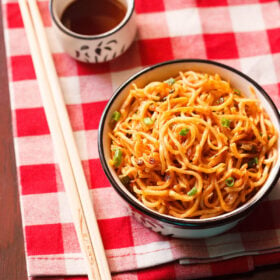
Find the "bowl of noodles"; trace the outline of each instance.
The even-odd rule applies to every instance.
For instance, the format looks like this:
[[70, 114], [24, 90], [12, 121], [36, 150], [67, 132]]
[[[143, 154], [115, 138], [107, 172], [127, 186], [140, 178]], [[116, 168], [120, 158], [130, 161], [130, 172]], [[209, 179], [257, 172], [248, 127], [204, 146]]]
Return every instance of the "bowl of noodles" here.
[[117, 89], [104, 110], [99, 127], [98, 144], [100, 159], [104, 170], [113, 187], [129, 205], [133, 216], [145, 226], [164, 235], [182, 238], [202, 238], [217, 235], [231, 228], [248, 215], [252, 210], [269, 192], [277, 182], [280, 168], [279, 145], [280, 118], [277, 108], [267, 93], [251, 78], [235, 69], [213, 61], [193, 59], [169, 61], [155, 65], [138, 72]]

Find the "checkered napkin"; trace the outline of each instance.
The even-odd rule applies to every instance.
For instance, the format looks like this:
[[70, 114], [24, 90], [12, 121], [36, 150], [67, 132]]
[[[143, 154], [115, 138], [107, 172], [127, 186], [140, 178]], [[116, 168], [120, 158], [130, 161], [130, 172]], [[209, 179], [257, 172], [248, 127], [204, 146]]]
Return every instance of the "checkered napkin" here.
[[[97, 65], [89, 65], [77, 62], [64, 53], [53, 32], [48, 9], [48, 1], [40, 1], [39, 5], [63, 91], [76, 141], [89, 186], [111, 271], [115, 273], [115, 279], [157, 279], [192, 278], [252, 270], [256, 266], [278, 262], [280, 258], [280, 193], [279, 184], [273, 191], [250, 216], [234, 229], [220, 236], [201, 240], [180, 240], [161, 236], [143, 227], [130, 216], [125, 204], [113, 189], [103, 173], [97, 151], [97, 130], [101, 114], [112, 93], [127, 77], [148, 65], [176, 58], [204, 58], [216, 60], [239, 69], [253, 78], [262, 85], [275, 102], [280, 108], [280, 6], [278, 1], [252, 0], [205, 0], [201, 1], [161, 0], [136, 0], [138, 34], [134, 43], [124, 55], [109, 63]], [[2, 1], [3, 8], [11, 103], [12, 107], [14, 138], [28, 271], [30, 276], [51, 275], [86, 275], [85, 263], [79, 247], [50, 134], [46, 120], [32, 63], [30, 52], [17, 1]], [[184, 260], [185, 266], [179, 265], [178, 260]]]

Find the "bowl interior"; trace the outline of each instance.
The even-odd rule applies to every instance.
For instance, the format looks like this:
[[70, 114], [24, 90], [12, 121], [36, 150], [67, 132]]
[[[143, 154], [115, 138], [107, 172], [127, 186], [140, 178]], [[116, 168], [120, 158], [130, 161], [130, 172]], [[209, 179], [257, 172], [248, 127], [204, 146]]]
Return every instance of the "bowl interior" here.
[[[104, 112], [101, 122], [99, 136], [100, 146], [104, 153], [105, 172], [111, 174], [111, 183], [117, 184], [119, 189], [129, 198], [130, 202], [132, 201], [140, 206], [141, 209], [145, 209], [153, 213], [157, 216], [159, 215], [164, 218], [177, 222], [200, 223], [224, 219], [241, 212], [248, 208], [253, 204], [261, 199], [275, 182], [276, 178], [278, 175], [280, 163], [280, 157], [278, 156], [277, 162], [273, 167], [267, 180], [263, 187], [259, 190], [257, 194], [246, 203], [233, 211], [216, 217], [201, 220], [199, 219], [182, 219], [160, 214], [148, 208], [139, 202], [120, 182], [113, 168], [107, 163], [110, 158], [110, 140], [107, 133], [111, 130], [109, 125], [110, 117], [115, 110], [118, 110], [128, 94], [132, 84], [134, 83], [141, 88], [153, 81], [162, 81], [172, 77], [176, 77], [180, 71], [185, 72], [183, 71], [191, 70], [213, 74], [217, 73], [225, 80], [229, 81], [233, 87], [242, 91], [245, 95], [250, 96], [250, 88], [253, 88], [263, 107], [269, 116], [277, 131], [280, 131], [279, 113], [272, 101], [263, 90], [253, 80], [239, 72], [227, 66], [208, 61], [192, 60], [181, 60], [179, 61], [171, 61], [158, 65], [156, 65], [144, 70], [133, 76], [118, 89], [109, 102]], [[278, 138], [278, 151], [279, 153], [280, 138]]]

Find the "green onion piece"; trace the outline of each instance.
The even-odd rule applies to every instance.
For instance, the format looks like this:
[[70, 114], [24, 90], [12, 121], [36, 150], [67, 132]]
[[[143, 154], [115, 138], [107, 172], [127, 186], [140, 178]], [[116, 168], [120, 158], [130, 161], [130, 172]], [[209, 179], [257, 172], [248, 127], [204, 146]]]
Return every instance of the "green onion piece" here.
[[152, 125], [153, 124], [153, 120], [151, 118], [147, 117], [148, 118], [144, 118], [144, 120], [143, 120], [146, 125]]
[[233, 92], [238, 95], [241, 96], [241, 91], [237, 89], [234, 89]]
[[166, 83], [170, 86], [172, 86], [175, 82], [176, 80], [174, 78], [170, 78], [170, 79], [164, 81], [164, 83]]
[[120, 112], [116, 111], [114, 111], [112, 115], [111, 119], [117, 122], [118, 121], [119, 121], [121, 116]]
[[122, 161], [122, 150], [120, 149], [116, 149], [113, 157], [113, 163], [115, 167], [119, 167]]
[[235, 181], [233, 177], [230, 177], [225, 180], [227, 186], [232, 187], [233, 186]]
[[184, 136], [186, 136], [189, 131], [189, 129], [188, 128], [184, 128], [180, 130], [182, 131], [179, 132], [179, 135]]
[[124, 186], [128, 186], [130, 182], [130, 180], [131, 180], [129, 176], [123, 176], [121, 177], [120, 175], [119, 179], [120, 177], [120, 180]]
[[189, 196], [194, 196], [197, 192], [197, 188], [195, 187], [194, 187], [186, 194]]
[[217, 102], [215, 103], [220, 104], [224, 103], [224, 97], [220, 97], [217, 101]]
[[223, 127], [230, 128], [230, 123], [231, 121], [230, 120], [223, 117], [221, 120], [221, 124]]
[[257, 165], [259, 161], [257, 157], [255, 157], [251, 159], [248, 161], [248, 168], [252, 168], [256, 166]]

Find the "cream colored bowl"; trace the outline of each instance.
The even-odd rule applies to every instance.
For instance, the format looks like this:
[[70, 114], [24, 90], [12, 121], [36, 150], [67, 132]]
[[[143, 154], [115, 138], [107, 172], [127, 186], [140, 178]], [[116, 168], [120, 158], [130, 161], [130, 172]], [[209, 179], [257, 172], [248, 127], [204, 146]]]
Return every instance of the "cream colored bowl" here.
[[[187, 59], [169, 61], [149, 67], [141, 71], [130, 78], [118, 88], [108, 103], [103, 113], [99, 127], [98, 144], [100, 159], [104, 170], [109, 180], [114, 188], [131, 207], [132, 213], [141, 223], [155, 231], [162, 234], [182, 238], [200, 238], [213, 236], [226, 231], [233, 227], [240, 221], [246, 217], [253, 209], [271, 190], [278, 180], [280, 173], [280, 156], [271, 170], [268, 179], [259, 191], [248, 202], [231, 212], [223, 214], [219, 216], [205, 219], [183, 219], [161, 214], [146, 207], [132, 195], [120, 181], [114, 170], [108, 163], [110, 156], [110, 140], [108, 136], [110, 129], [109, 125], [111, 116], [114, 111], [119, 109], [129, 92], [132, 83], [136, 83], [139, 88], [143, 87], [153, 81], [163, 81], [170, 77], [177, 75], [179, 71], [191, 70], [203, 72], [212, 74], [217, 73], [225, 80], [229, 80], [234, 88], [238, 88], [245, 94], [249, 94], [249, 87], [253, 88], [275, 127], [277, 131], [280, 131], [280, 118], [279, 113], [274, 103], [268, 95], [254, 80], [237, 70], [225, 65], [215, 62], [207, 60]], [[278, 139], [278, 152], [280, 145], [280, 139]]]

